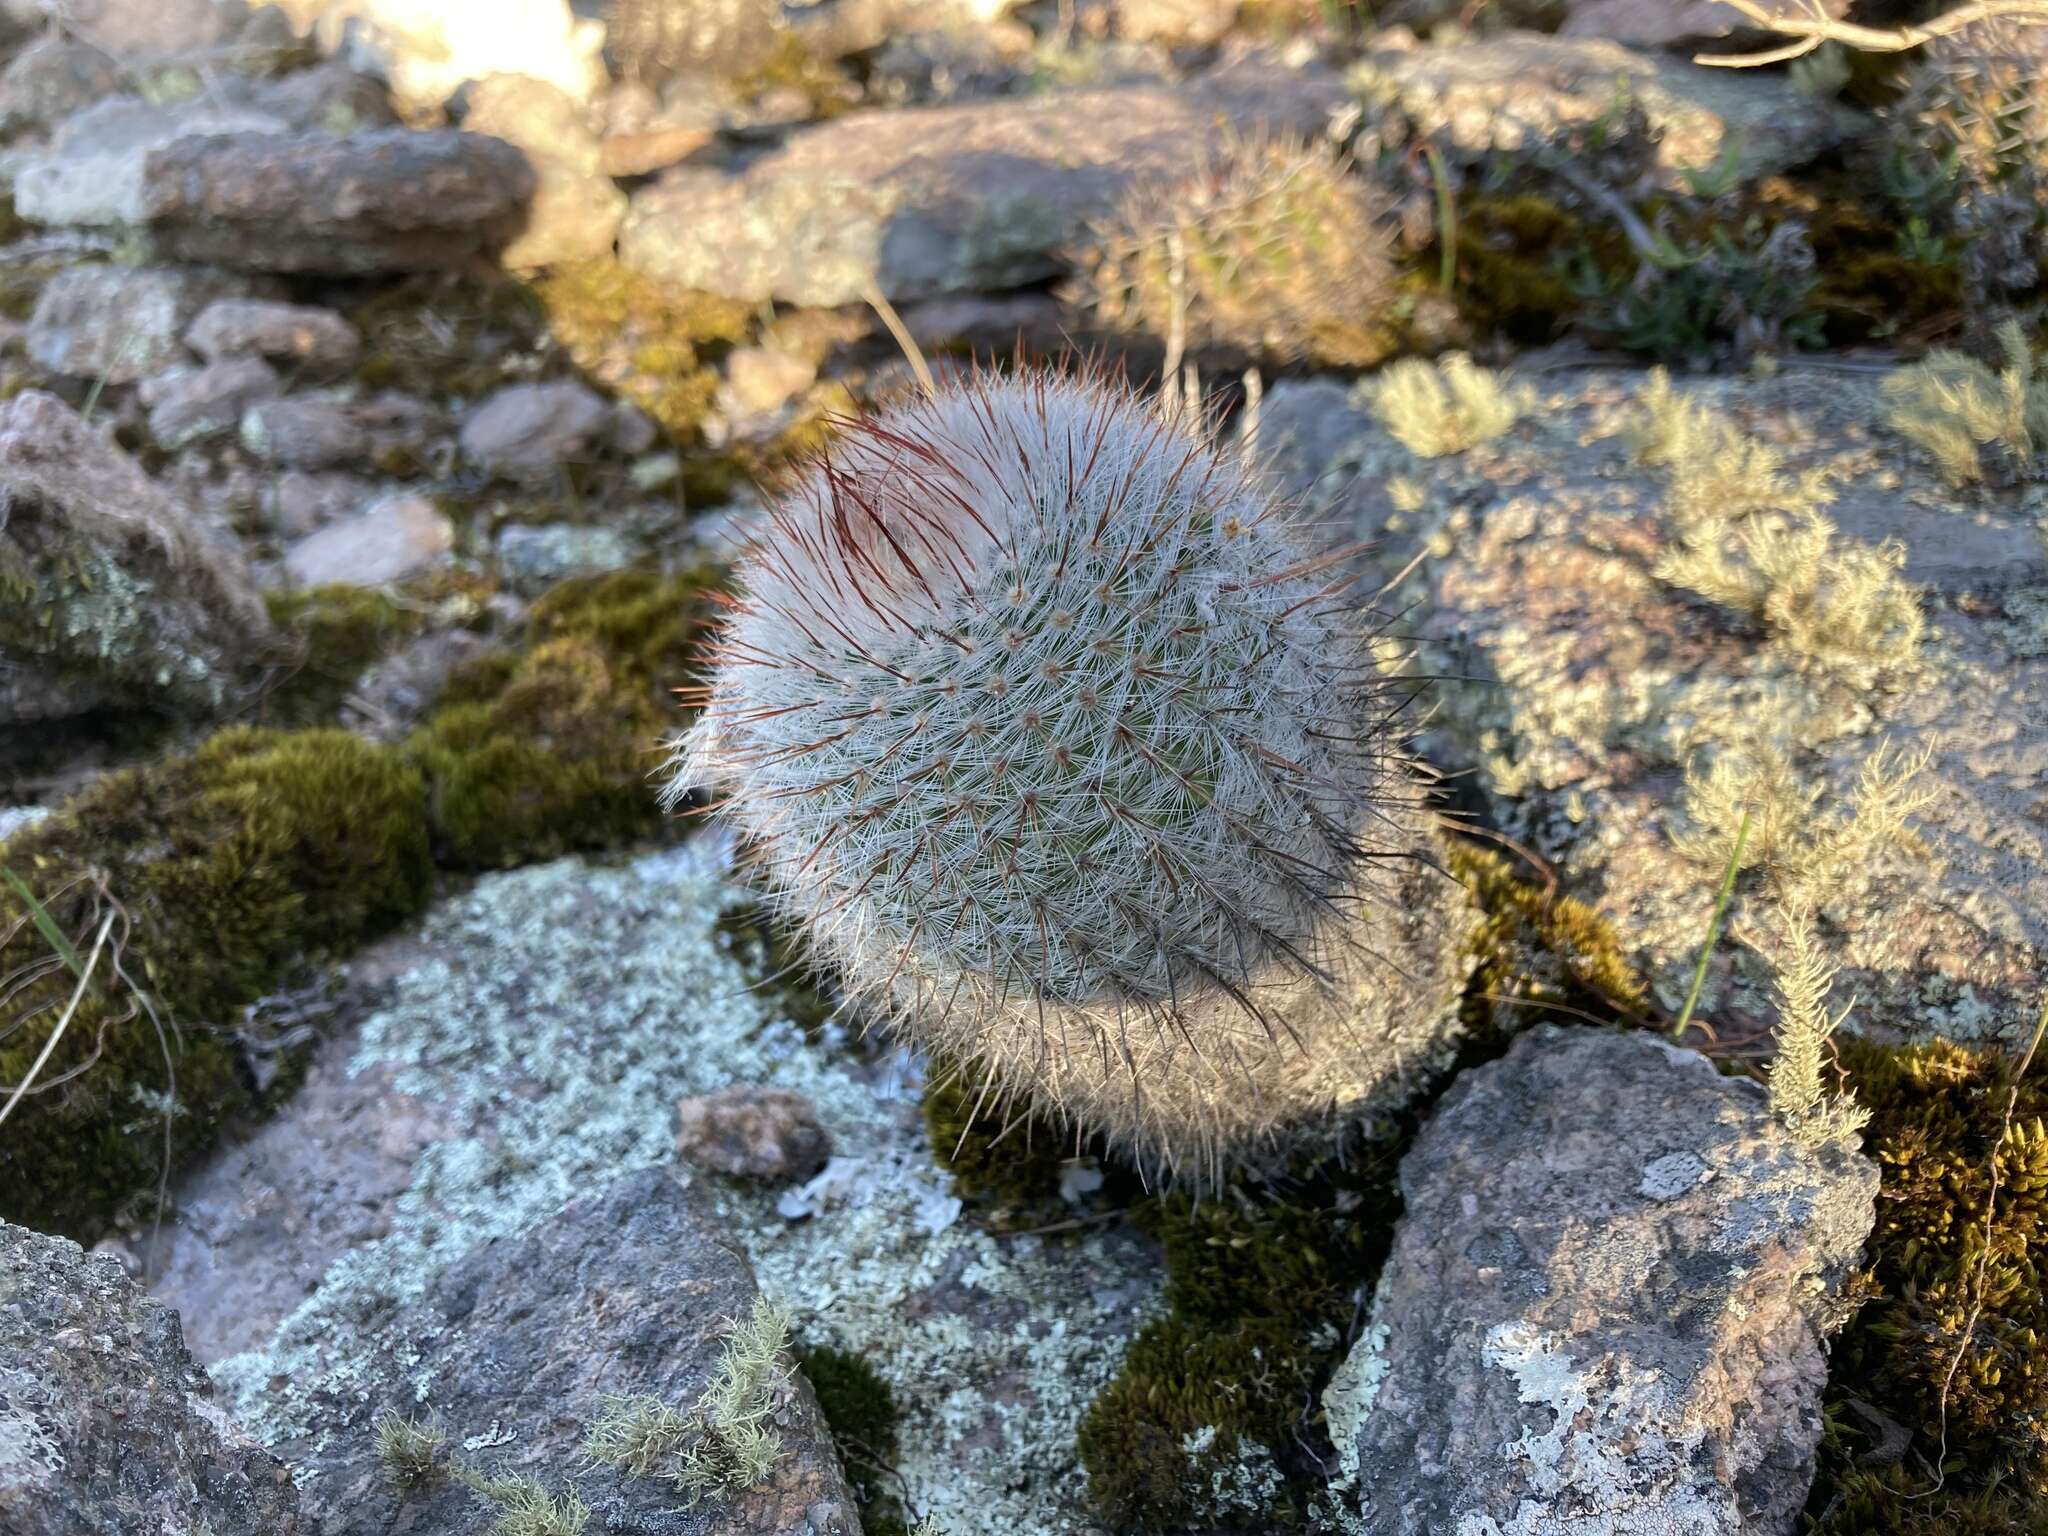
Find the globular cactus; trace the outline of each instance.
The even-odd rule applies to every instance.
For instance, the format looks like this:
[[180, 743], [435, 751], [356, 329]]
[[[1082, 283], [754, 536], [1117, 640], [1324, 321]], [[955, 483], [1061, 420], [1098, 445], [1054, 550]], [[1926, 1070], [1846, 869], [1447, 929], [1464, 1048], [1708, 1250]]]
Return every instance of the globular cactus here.
[[2048, 25], [1994, 16], [1929, 43], [1909, 72], [1907, 92], [1891, 110], [1894, 133], [1907, 164], [1927, 183], [1946, 185], [1953, 204], [1946, 212], [1963, 244], [1964, 274], [1980, 299], [2025, 292], [2040, 282], [2043, 228], [2048, 225]]
[[1328, 143], [1258, 137], [1229, 140], [1187, 176], [1136, 184], [1080, 254], [1072, 299], [1106, 328], [1169, 337], [1179, 325], [1190, 350], [1219, 350], [1254, 362], [1287, 363], [1305, 359], [1334, 366], [1364, 366], [1387, 355], [1395, 273], [1387, 200]]
[[772, 901], [860, 1002], [943, 1060], [976, 1062], [992, 1100], [1025, 1104], [1105, 1136], [1144, 1169], [1205, 1184], [1343, 1122], [1397, 1104], [1452, 1040], [1468, 913], [1461, 890], [1430, 863], [1431, 834], [1393, 725], [1408, 688], [1384, 678], [1334, 576], [1236, 460], [1118, 386], [1036, 372], [955, 383], [861, 422], [781, 502], [737, 569], [743, 592], [717, 646], [702, 716], [677, 744], [669, 792], [714, 786], [765, 874]]
[[659, 88], [677, 75], [700, 75], [729, 81], [747, 76], [773, 61], [791, 38], [779, 0], [611, 0], [606, 10], [607, 46], [625, 78]]

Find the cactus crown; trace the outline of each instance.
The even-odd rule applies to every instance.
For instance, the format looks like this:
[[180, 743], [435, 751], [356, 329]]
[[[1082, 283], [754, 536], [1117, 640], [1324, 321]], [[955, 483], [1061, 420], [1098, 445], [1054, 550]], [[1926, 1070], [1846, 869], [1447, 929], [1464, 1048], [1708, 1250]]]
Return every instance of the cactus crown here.
[[1260, 136], [1228, 139], [1185, 177], [1138, 183], [1097, 230], [1081, 262], [1074, 298], [1109, 328], [1168, 336], [1179, 323], [1188, 344], [1283, 364], [1303, 358], [1345, 367], [1374, 363], [1389, 350], [1386, 321], [1394, 296], [1394, 272], [1386, 200], [1327, 143]]
[[1328, 910], [1358, 896], [1360, 858], [1401, 771], [1381, 719], [1400, 701], [1365, 660], [1353, 617], [1333, 611], [1329, 562], [1305, 557], [1285, 519], [1235, 462], [1121, 388], [1039, 372], [1008, 379], [980, 375], [860, 423], [784, 501], [739, 567], [744, 593], [721, 640], [704, 713], [678, 746], [670, 792], [719, 783], [781, 906], [864, 1000], [925, 1023], [924, 1042], [972, 1055], [989, 1016], [1039, 1021], [1032, 1038], [1050, 1045], [1064, 1022], [1176, 1018], [1196, 999], [1223, 996], [1270, 1035], [1286, 1030], [1283, 973], [1318, 978], [1334, 958]]

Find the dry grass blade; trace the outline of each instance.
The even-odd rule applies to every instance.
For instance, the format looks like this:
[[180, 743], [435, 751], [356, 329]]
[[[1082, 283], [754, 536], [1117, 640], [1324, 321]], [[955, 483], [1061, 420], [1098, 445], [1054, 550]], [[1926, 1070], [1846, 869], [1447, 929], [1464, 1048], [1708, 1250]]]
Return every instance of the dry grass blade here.
[[102, 921], [89, 958], [80, 972], [78, 983], [66, 1007], [54, 1026], [29, 1070], [0, 1109], [0, 1126], [4, 1124], [18, 1103], [30, 1090], [33, 1084], [54, 1053], [88, 989], [91, 977], [115, 922], [115, 914], [109, 913]]
[[1991, 18], [2008, 17], [2031, 23], [2048, 23], [2048, 0], [1976, 0], [1922, 24], [1886, 29], [1852, 24], [1817, 14], [1802, 16], [1786, 15], [1755, 0], [1723, 0], [1726, 5], [1764, 29], [1796, 40], [1781, 47], [1747, 54], [1696, 54], [1693, 62], [1716, 67], [1749, 68], [1789, 60], [1812, 52], [1831, 40], [1862, 51], [1876, 53], [1904, 52]]
[[1696, 1009], [1714, 948], [1721, 933], [1751, 827], [1753, 811], [1745, 806], [1735, 835], [1709, 926], [1684, 1004], [1672, 1032], [1673, 1041], [1682, 1039]]

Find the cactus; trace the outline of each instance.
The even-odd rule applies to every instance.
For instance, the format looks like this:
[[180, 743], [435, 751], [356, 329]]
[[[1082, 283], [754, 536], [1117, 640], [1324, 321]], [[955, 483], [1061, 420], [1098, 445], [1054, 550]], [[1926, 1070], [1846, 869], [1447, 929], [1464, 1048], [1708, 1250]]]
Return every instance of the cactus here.
[[791, 39], [779, 0], [611, 0], [606, 10], [607, 46], [627, 79], [658, 87], [679, 75], [702, 75], [730, 81], [751, 75], [771, 63]]
[[1964, 242], [1964, 275], [1980, 299], [2022, 293], [2040, 282], [2041, 230], [2048, 221], [2048, 28], [2022, 19], [1986, 18], [1928, 45], [1909, 74], [1907, 92], [1892, 110], [1893, 127], [1906, 168], [1924, 185], [1946, 187], [1952, 204], [1945, 213]]
[[737, 570], [744, 594], [719, 642], [702, 716], [676, 745], [669, 795], [713, 784], [766, 874], [772, 901], [864, 1003], [940, 1059], [981, 1064], [977, 1093], [1057, 1114], [1121, 1147], [1143, 1171], [1208, 1183], [1336, 1123], [1390, 1106], [1450, 1043], [1465, 934], [1463, 893], [1429, 864], [1430, 831], [1391, 725], [1410, 689], [1375, 670], [1328, 559], [1313, 558], [1235, 458], [1118, 387], [1039, 372], [1006, 380], [979, 375], [852, 426], [827, 460], [787, 495]]
[[1395, 274], [1385, 200], [1327, 144], [1260, 137], [1231, 139], [1184, 178], [1139, 182], [1093, 234], [1071, 298], [1110, 330], [1142, 332], [1166, 338], [1180, 325], [1190, 349], [1222, 351], [1257, 362], [1364, 366], [1387, 354]]

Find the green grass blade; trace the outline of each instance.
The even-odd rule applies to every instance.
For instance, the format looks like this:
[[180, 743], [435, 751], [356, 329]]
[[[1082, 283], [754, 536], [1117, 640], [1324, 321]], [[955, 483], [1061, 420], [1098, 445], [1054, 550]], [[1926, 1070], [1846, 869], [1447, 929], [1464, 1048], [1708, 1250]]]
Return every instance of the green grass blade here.
[[1720, 887], [1707, 935], [1680, 1015], [1670, 1037], [1675, 1041], [1682, 1039], [1699, 1001], [1712, 953], [1719, 939], [1738, 874], [1752, 821], [1752, 810], [1745, 806]]
[[26, 905], [34, 924], [52, 950], [62, 958], [73, 974], [83, 981], [86, 973], [83, 962], [70, 942], [49, 912], [24, 882], [8, 867], [0, 865], [0, 875]]

